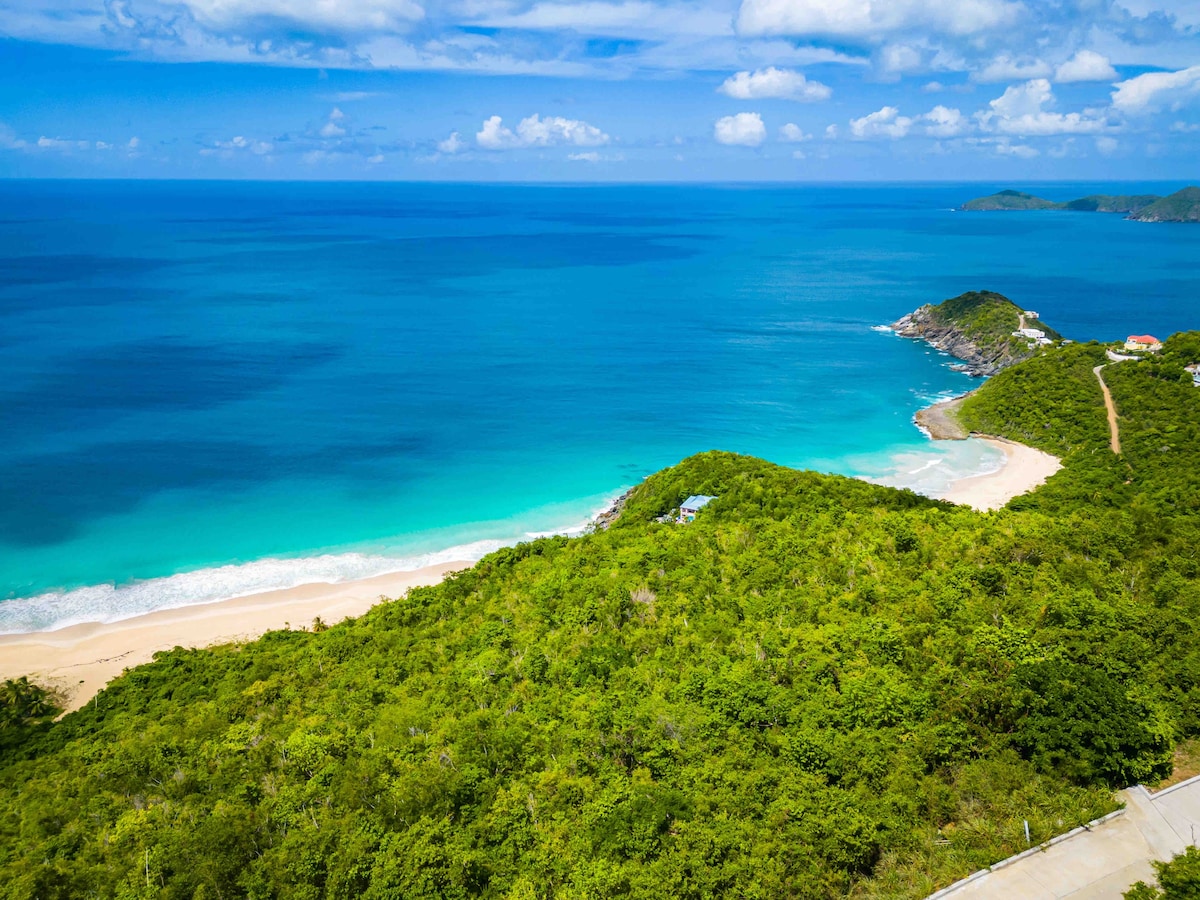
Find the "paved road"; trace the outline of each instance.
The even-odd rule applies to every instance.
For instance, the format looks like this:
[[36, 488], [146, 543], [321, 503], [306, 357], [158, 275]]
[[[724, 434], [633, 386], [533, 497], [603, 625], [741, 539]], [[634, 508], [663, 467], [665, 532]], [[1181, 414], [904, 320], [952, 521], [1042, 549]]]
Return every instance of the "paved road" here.
[[1200, 837], [1200, 776], [1153, 795], [1140, 786], [1120, 792], [1126, 806], [1125, 811], [1053, 844], [1010, 859], [932, 896], [941, 900], [1066, 900], [1119, 900], [1126, 889], [1139, 880], [1153, 880], [1152, 860], [1170, 859]]
[[1107, 415], [1110, 432], [1110, 445], [1114, 454], [1120, 455], [1121, 451], [1117, 413], [1110, 391], [1103, 379], [1102, 372], [1104, 365], [1100, 365], [1093, 369], [1102, 389]]

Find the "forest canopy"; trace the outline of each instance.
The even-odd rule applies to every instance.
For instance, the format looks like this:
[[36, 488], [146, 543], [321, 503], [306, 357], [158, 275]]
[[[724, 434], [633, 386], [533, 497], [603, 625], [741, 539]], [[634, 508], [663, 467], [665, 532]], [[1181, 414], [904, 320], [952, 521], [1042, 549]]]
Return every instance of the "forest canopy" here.
[[[1056, 349], [995, 376], [963, 408], [970, 426], [1058, 453], [1066, 465], [1045, 487], [990, 515], [850, 479], [793, 470], [719, 451], [696, 455], [638, 485], [614, 526], [575, 539], [548, 538], [497, 551], [469, 570], [322, 631], [277, 631], [246, 645], [169, 652], [117, 679], [88, 706], [54, 723], [24, 694], [0, 723], [0, 897], [125, 897], [918, 897], [1025, 847], [1023, 820], [1037, 842], [1116, 808], [1111, 789], [1167, 775], [1175, 742], [1200, 734], [1200, 529], [1200, 392], [1178, 377], [1200, 335], [1175, 336], [1157, 362], [1112, 364], [1104, 370], [1121, 415], [1123, 456], [1112, 455], [1094, 367], [1104, 354], [1093, 344]], [[688, 526], [660, 521], [692, 493], [717, 496]]]

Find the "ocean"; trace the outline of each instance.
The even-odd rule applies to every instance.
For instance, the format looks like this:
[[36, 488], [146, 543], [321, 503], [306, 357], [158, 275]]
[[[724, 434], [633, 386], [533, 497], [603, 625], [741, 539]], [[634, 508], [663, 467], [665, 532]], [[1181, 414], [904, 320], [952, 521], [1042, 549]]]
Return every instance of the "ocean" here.
[[[345, 580], [469, 557], [539, 534], [577, 530], [621, 491], [691, 453], [714, 448], [753, 454], [779, 463], [867, 477], [936, 494], [954, 478], [996, 468], [999, 455], [976, 442], [929, 443], [910, 421], [917, 408], [973, 386], [943, 355], [879, 329], [915, 307], [979, 288], [1001, 291], [1077, 341], [1198, 328], [1200, 227], [1137, 224], [1103, 213], [955, 213], [961, 201], [1010, 185], [633, 186], [7, 181], [0, 191], [0, 632], [41, 630], [317, 581]], [[1060, 200], [1116, 188], [1109, 185], [1042, 184], [1035, 193]], [[1180, 185], [1120, 184], [1121, 193], [1168, 192]]]

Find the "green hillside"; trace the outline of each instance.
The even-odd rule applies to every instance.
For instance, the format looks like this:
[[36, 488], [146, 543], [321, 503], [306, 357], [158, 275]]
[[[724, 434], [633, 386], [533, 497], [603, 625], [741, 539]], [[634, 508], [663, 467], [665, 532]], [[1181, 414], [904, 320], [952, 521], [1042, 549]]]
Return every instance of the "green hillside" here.
[[[1200, 333], [1171, 338], [1159, 362], [1113, 364], [1104, 370], [1122, 414], [1124, 457], [1111, 455], [1091, 367], [1100, 356], [1094, 344], [1056, 349], [990, 379], [963, 409], [972, 422], [1063, 454], [1066, 465], [1045, 487], [996, 514], [983, 514], [850, 479], [793, 470], [716, 451], [693, 457], [644, 481], [612, 528], [575, 539], [549, 538], [495, 552], [469, 571], [327, 630], [276, 632], [246, 646], [166, 653], [117, 680], [84, 709], [48, 724], [26, 687], [0, 693], [0, 897], [323, 898], [918, 897], [1024, 847], [1023, 820], [1038, 842], [1115, 808], [1111, 788], [1164, 775], [1174, 741], [1200, 734], [1200, 464], [1200, 393], [1181, 379], [1183, 359], [1200, 349]], [[656, 522], [693, 492], [718, 496], [689, 526]]]
[[1126, 213], [1130, 219], [1149, 222], [1200, 222], [1200, 187], [1191, 186], [1165, 197], [1154, 195], [1092, 195], [1063, 203], [1046, 200], [1027, 193], [1006, 189], [990, 196], [972, 199], [961, 206], [964, 211], [1008, 211], [1055, 210]]
[[1154, 202], [1137, 211], [1131, 218], [1141, 221], [1152, 222], [1200, 222], [1200, 187], [1193, 186], [1184, 189]]
[[1048, 201], [1030, 194], [1013, 190], [1004, 190], [995, 194], [971, 200], [963, 204], [962, 209], [967, 211], [1032, 210], [1061, 209], [1066, 208], [1064, 204]]

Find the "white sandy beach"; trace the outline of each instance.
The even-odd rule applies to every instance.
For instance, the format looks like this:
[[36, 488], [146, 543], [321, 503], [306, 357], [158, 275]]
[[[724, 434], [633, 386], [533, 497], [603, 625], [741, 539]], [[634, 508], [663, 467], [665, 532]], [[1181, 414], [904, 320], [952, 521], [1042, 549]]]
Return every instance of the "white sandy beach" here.
[[159, 611], [109, 624], [87, 623], [47, 632], [0, 636], [0, 680], [28, 675], [35, 682], [55, 687], [67, 701], [67, 711], [81, 707], [111, 680], [127, 669], [150, 661], [155, 653], [178, 646], [194, 648], [251, 640], [271, 630], [308, 627], [317, 616], [328, 625], [363, 614], [383, 598], [396, 598], [412, 587], [437, 583], [451, 572], [471, 567], [471, 561], [460, 561], [339, 584], [311, 584], [212, 603]]
[[[152, 660], [154, 653], [180, 646], [192, 648], [252, 640], [273, 629], [309, 627], [317, 616], [329, 625], [363, 614], [384, 597], [395, 598], [412, 587], [437, 583], [448, 573], [470, 567], [471, 561], [459, 561], [337, 584], [310, 584], [210, 603], [159, 611], [112, 623], [85, 623], [51, 631], [0, 636], [0, 679], [28, 676], [37, 682], [55, 687], [65, 699], [68, 711], [81, 707], [106, 684], [127, 669]], [[1012, 498], [1036, 488], [1062, 467], [1058, 458], [1023, 445], [991, 437], [972, 436], [1002, 450], [1006, 463], [996, 472], [964, 478], [953, 483], [941, 499], [985, 511], [1001, 508]]]
[[995, 472], [961, 479], [954, 482], [941, 498], [952, 503], [970, 506], [981, 511], [998, 510], [1015, 497], [1026, 493], [1041, 485], [1052, 475], [1062, 468], [1061, 462], [1052, 455], [1021, 444], [997, 438], [977, 435], [972, 438], [985, 441], [1003, 452], [1005, 456], [1005, 464]]

